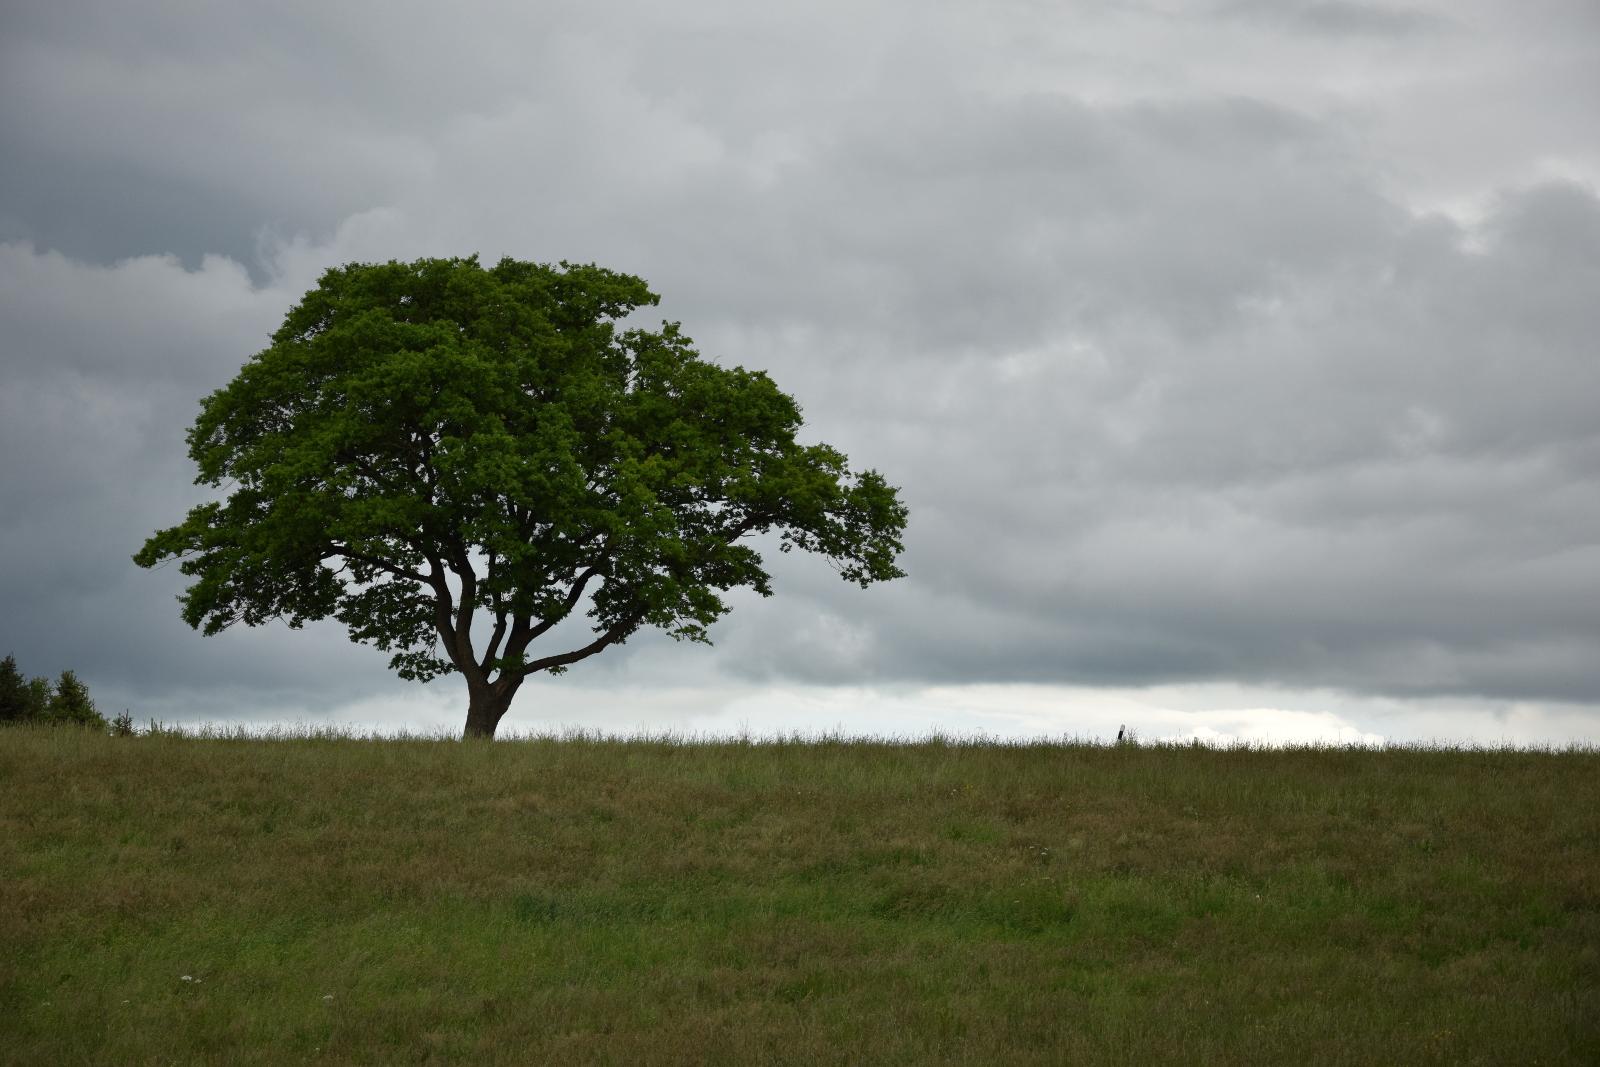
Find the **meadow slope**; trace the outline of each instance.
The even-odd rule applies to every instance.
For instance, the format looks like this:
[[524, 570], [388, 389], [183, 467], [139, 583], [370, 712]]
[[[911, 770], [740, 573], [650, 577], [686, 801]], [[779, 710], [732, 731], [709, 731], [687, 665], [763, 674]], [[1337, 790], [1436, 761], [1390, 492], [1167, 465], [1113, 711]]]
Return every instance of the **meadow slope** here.
[[133, 737], [20, 727], [0, 731], [0, 942], [0, 1062], [21, 1064], [360, 1063], [1414, 1063], [1600, 1063], [1600, 752], [1433, 749], [1210, 750], [1205, 747], [548, 739], [497, 743], [339, 738]]

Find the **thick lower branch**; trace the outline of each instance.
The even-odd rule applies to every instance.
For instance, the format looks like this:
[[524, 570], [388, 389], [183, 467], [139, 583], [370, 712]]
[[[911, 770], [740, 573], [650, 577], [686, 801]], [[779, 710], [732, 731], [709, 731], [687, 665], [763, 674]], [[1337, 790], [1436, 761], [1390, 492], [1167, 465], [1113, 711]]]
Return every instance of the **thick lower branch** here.
[[569, 615], [581, 599], [586, 588], [590, 582], [598, 573], [596, 568], [590, 567], [576, 578], [563, 601], [560, 611], [532, 626], [526, 633], [523, 649], [527, 648], [526, 643], [538, 638]]
[[477, 587], [477, 577], [463, 547], [458, 543], [449, 544], [451, 567], [461, 584], [461, 594], [456, 606], [455, 628], [458, 638], [464, 641], [464, 652], [471, 660], [470, 637], [470, 624], [476, 607]]
[[496, 612], [494, 629], [480, 665], [487, 672], [495, 658], [499, 654], [500, 646], [506, 635], [508, 626], [508, 614], [503, 610]]
[[471, 603], [464, 594], [461, 605], [457, 606], [450, 592], [442, 561], [429, 554], [430, 573], [425, 578], [435, 592], [434, 627], [443, 643], [450, 662], [468, 678], [469, 685], [482, 683], [483, 674], [473, 654], [470, 635]]
[[330, 556], [337, 555], [347, 560], [361, 563], [394, 576], [426, 584], [429, 578], [421, 573], [397, 566], [380, 558], [353, 551], [345, 545], [331, 545]]
[[595, 654], [626, 637], [635, 630], [643, 619], [642, 612], [629, 617], [608, 630], [594, 641], [587, 645], [570, 652], [542, 658], [526, 665], [522, 670], [522, 674], [530, 674], [556, 667], [563, 667], [579, 661]]
[[598, 573], [597, 567], [590, 567], [577, 577], [563, 600], [560, 609], [536, 624], [526, 615], [516, 615], [504, 650], [507, 658], [520, 657], [531, 643], [567, 617], [580, 601], [585, 590]]

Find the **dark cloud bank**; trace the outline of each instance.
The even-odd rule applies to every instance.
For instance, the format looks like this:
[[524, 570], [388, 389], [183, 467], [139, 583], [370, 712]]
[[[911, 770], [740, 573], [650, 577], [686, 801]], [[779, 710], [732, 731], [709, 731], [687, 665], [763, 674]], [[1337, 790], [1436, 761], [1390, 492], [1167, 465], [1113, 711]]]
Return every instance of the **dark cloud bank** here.
[[[392, 51], [303, 15], [207, 21], [202, 37], [118, 36], [127, 20], [72, 26], [11, 12], [4, 118], [12, 153], [0, 184], [0, 358], [1, 604], [0, 645], [37, 673], [73, 665], [116, 700], [225, 716], [293, 706], [312, 712], [398, 689], [377, 653], [348, 647], [337, 628], [257, 630], [201, 640], [176, 620], [177, 572], [141, 573], [127, 559], [146, 535], [197, 499], [181, 440], [200, 396], [228, 380], [325, 264], [435, 253], [594, 261], [647, 276], [708, 355], [767, 369], [802, 401], [815, 432], [902, 485], [912, 513], [904, 582], [861, 593], [814, 561], [774, 556], [779, 596], [741, 600], [711, 650], [676, 648], [705, 684], [930, 685], [1026, 682], [1090, 687], [1206, 682], [1600, 708], [1600, 360], [1600, 198], [1583, 175], [1498, 181], [1468, 219], [1407, 201], [1363, 127], [1340, 112], [1207, 89], [1130, 96], [998, 87], [979, 61], [962, 78], [939, 66], [959, 27], [926, 25], [899, 51], [885, 31], [826, 47], [816, 26], [641, 27], [608, 52], [594, 23], [548, 34], [519, 14], [493, 34], [442, 24], [414, 28], [401, 43], [443, 42], [437, 93], [416, 89]], [[1268, 19], [1237, 3], [1216, 11], [1216, 25], [1439, 48], [1440, 20], [1397, 8], [1327, 3]], [[657, 642], [646, 639], [579, 669], [568, 684], [650, 683]], [[839, 66], [831, 79], [778, 44], [791, 30]], [[688, 73], [643, 42], [654, 31], [687, 50]], [[520, 34], [529, 51], [513, 62], [502, 39]]]

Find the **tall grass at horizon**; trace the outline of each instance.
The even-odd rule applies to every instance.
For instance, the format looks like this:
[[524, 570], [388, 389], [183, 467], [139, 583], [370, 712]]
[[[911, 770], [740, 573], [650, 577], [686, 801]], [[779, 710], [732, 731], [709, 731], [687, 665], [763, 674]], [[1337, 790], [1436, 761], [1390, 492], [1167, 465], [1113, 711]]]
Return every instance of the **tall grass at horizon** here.
[[[500, 728], [493, 742], [570, 742], [699, 745], [785, 745], [856, 744], [902, 746], [943, 745], [958, 747], [1045, 748], [1103, 747], [1178, 748], [1242, 751], [1310, 750], [1600, 753], [1600, 742], [1583, 739], [1536, 741], [1465, 739], [1444, 737], [1386, 738], [1376, 741], [1337, 737], [1276, 739], [1269, 735], [1221, 735], [1214, 737], [1148, 734], [1131, 727], [1125, 742], [1100, 734], [1010, 734], [980, 729], [955, 731], [935, 728], [922, 732], [855, 732], [843, 729], [755, 731], [745, 728], [729, 731], [639, 727], [631, 730], [566, 725]], [[464, 741], [460, 728], [440, 724], [428, 729], [325, 721], [151, 720], [133, 726], [133, 733], [205, 740], [341, 740], [371, 742]]]
[[903, 1063], [1087, 1062], [1576, 1063], [1600, 1061], [1600, 751], [1453, 747], [1097, 745], [954, 738], [907, 740], [538, 737], [494, 745], [288, 731], [276, 738], [163, 730], [131, 739], [20, 727], [0, 732], [0, 862], [8, 906], [0, 912], [0, 1062]]

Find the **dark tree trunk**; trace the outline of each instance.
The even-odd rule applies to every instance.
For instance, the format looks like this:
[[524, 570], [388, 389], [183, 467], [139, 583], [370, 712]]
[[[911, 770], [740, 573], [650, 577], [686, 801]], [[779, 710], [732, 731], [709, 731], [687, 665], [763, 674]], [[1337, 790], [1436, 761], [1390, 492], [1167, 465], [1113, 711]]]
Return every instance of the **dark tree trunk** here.
[[463, 736], [464, 740], [477, 738], [489, 740], [493, 739], [499, 722], [508, 709], [521, 681], [520, 677], [509, 682], [504, 681], [491, 685], [469, 686], [469, 704]]

